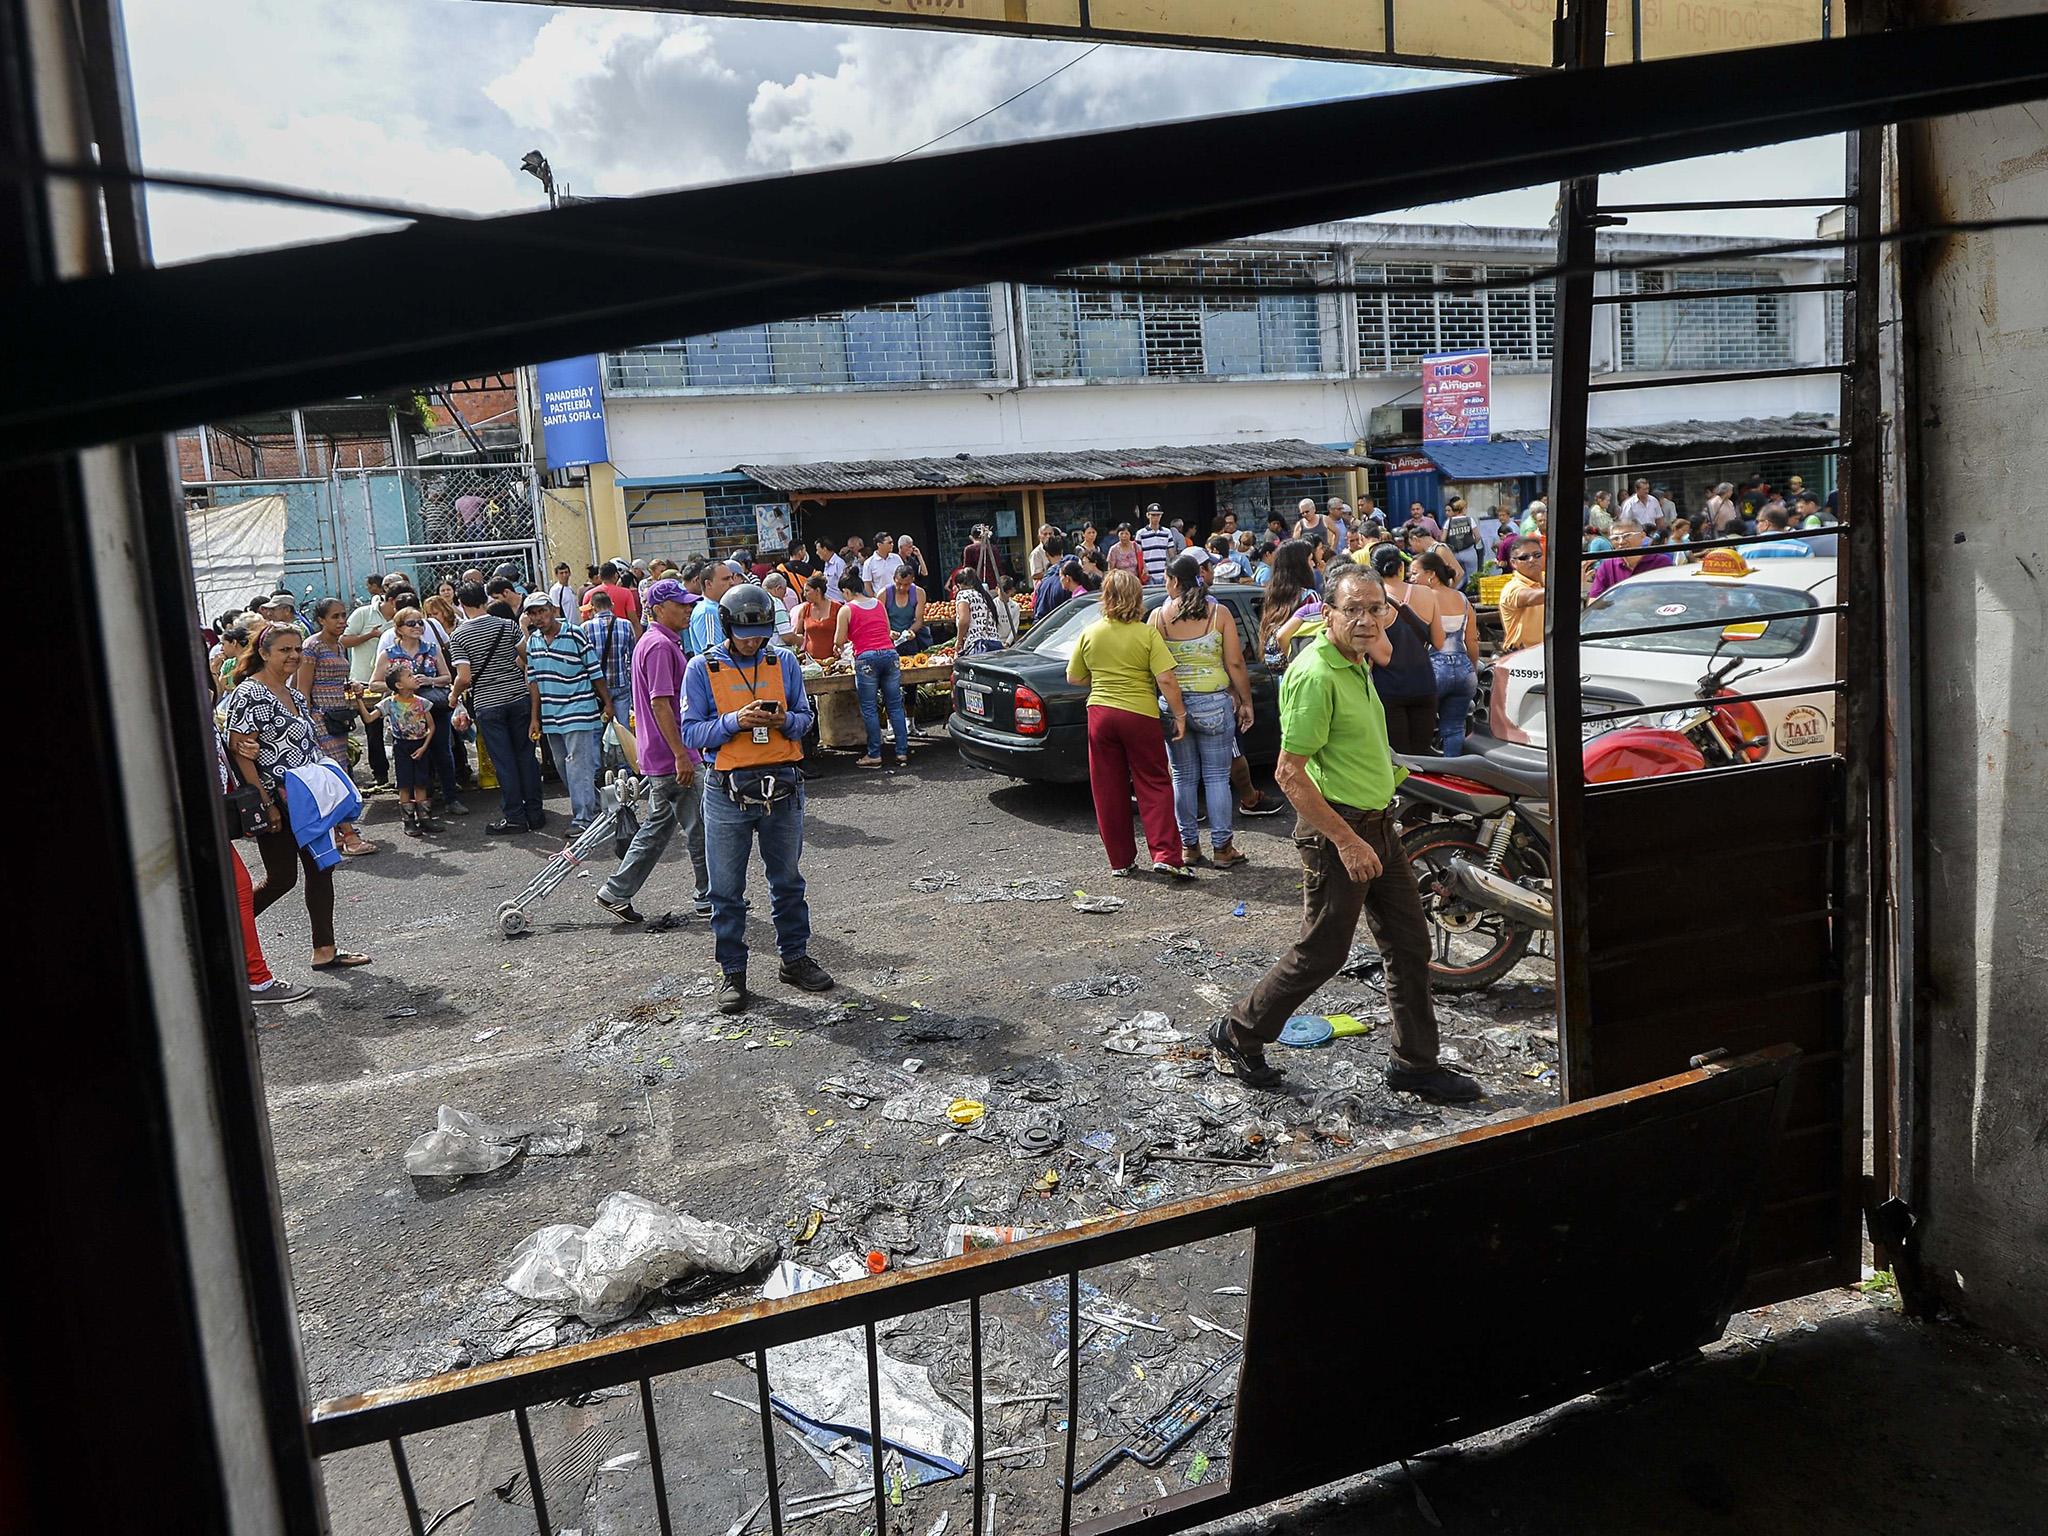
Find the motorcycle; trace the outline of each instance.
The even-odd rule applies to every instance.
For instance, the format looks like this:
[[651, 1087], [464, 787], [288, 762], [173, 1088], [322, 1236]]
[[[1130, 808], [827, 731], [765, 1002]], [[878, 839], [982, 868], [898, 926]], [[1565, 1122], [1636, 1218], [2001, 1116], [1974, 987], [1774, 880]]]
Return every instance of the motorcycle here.
[[[1447, 994], [1483, 990], [1506, 975], [1528, 950], [1538, 932], [1553, 929], [1548, 761], [1543, 751], [1474, 733], [1466, 738], [1467, 754], [1456, 758], [1400, 757], [1407, 773], [1396, 815], [1433, 932], [1432, 988]], [[1721, 663], [1718, 644], [1698, 685], [1695, 701], [1642, 723], [1603, 731], [1586, 739], [1582, 747], [1585, 782], [1613, 783], [1753, 761], [1768, 742], [1761, 717], [1751, 704], [1722, 701], [1740, 657]], [[1722, 643], [1755, 639], [1764, 626], [1738, 623], [1723, 630]]]

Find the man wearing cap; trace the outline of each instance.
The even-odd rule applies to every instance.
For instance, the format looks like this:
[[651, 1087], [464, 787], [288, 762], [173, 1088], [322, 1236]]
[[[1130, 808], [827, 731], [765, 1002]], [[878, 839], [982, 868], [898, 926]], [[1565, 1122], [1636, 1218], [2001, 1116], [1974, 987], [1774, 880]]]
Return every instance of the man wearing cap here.
[[1163, 525], [1163, 508], [1156, 501], [1145, 508], [1145, 525], [1136, 531], [1134, 538], [1143, 560], [1144, 581], [1148, 585], [1163, 585], [1166, 569], [1176, 552], [1173, 532]]
[[280, 590], [271, 596], [260, 611], [269, 622], [288, 624], [299, 630], [302, 636], [310, 636], [310, 631], [297, 614], [295, 597], [288, 591]]
[[634, 650], [631, 671], [633, 723], [640, 773], [649, 783], [648, 808], [621, 863], [596, 894], [596, 903], [624, 924], [643, 921], [632, 902], [664, 852], [679, 822], [683, 825], [694, 874], [694, 902], [698, 916], [710, 915], [701, 790], [697, 782], [696, 755], [684, 743], [681, 726], [681, 697], [686, 661], [680, 638], [689, 621], [693, 601], [680, 582], [665, 577], [652, 583], [647, 594], [650, 621]]
[[597, 784], [603, 728], [614, 717], [610, 694], [591, 643], [577, 627], [563, 624], [552, 596], [536, 591], [525, 598], [521, 610], [528, 623], [526, 646], [531, 703], [543, 735], [557, 761], [570, 798], [571, 818], [568, 833], [571, 839], [586, 829], [600, 813]]
[[716, 1004], [723, 1013], [738, 1013], [747, 1005], [746, 880], [750, 852], [758, 844], [769, 883], [781, 981], [809, 992], [830, 990], [834, 980], [808, 954], [811, 929], [801, 862], [805, 804], [801, 743], [814, 718], [796, 654], [766, 645], [776, 632], [775, 600], [758, 584], [733, 586], [721, 599], [727, 638], [689, 661], [684, 680], [683, 741], [709, 759], [703, 804], [715, 957], [723, 980]]

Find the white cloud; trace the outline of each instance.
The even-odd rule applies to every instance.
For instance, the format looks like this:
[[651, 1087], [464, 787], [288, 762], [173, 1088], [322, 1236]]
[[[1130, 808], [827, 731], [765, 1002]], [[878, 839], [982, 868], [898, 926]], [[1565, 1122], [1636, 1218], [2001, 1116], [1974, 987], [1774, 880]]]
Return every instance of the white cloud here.
[[[445, 0], [126, 0], [144, 158], [153, 167], [277, 181], [314, 190], [472, 211], [537, 206], [541, 188], [515, 168], [527, 149], [542, 149], [565, 188], [613, 196], [897, 155], [964, 123], [1078, 56], [1079, 45], [921, 30], [712, 19]], [[1107, 45], [939, 146], [943, 150], [1298, 101], [1445, 84], [1453, 77], [1418, 71]], [[161, 192], [150, 197], [159, 259], [332, 236], [373, 226], [343, 216]], [[1840, 145], [1832, 139], [1634, 173], [1613, 192], [1635, 198], [1821, 192], [1840, 185]], [[1388, 217], [1541, 225], [1549, 216], [1554, 191], [1546, 187]], [[1795, 212], [1718, 218], [1684, 214], [1637, 222], [1640, 227], [1753, 232], [1810, 230], [1810, 216]]]

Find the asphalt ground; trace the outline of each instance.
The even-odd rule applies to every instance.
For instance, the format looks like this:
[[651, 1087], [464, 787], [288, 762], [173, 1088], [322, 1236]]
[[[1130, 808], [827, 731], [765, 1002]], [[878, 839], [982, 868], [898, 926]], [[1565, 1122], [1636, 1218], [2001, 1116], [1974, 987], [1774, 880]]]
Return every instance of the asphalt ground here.
[[[665, 932], [619, 927], [591, 899], [605, 867], [577, 873], [534, 909], [529, 933], [501, 937], [495, 910], [561, 846], [554, 834], [487, 838], [496, 793], [472, 791], [472, 814], [423, 842], [401, 836], [392, 798], [373, 797], [363, 829], [384, 851], [337, 870], [337, 938], [375, 963], [349, 972], [307, 973], [304, 907], [288, 896], [258, 921], [272, 969], [314, 986], [307, 1002], [259, 1011], [259, 1046], [310, 1390], [315, 1400], [591, 1335], [586, 1324], [538, 1315], [496, 1285], [510, 1250], [537, 1227], [588, 1222], [603, 1195], [621, 1189], [767, 1235], [808, 1265], [879, 1247], [901, 1266], [940, 1256], [949, 1220], [1046, 1227], [1244, 1184], [1275, 1168], [1453, 1133], [1555, 1102], [1548, 964], [1532, 959], [1488, 995], [1439, 1000], [1446, 1045], [1490, 1090], [1471, 1108], [1440, 1108], [1385, 1091], [1385, 1001], [1366, 983], [1339, 977], [1312, 1004], [1371, 1022], [1370, 1033], [1313, 1051], [1275, 1051], [1291, 1082], [1277, 1095], [1250, 1095], [1204, 1066], [1200, 1034], [1294, 936], [1302, 899], [1291, 815], [1248, 821], [1238, 837], [1252, 863], [1192, 880], [1109, 881], [1086, 786], [1021, 785], [980, 772], [935, 741], [903, 768], [861, 772], [843, 755], [813, 765], [805, 835], [814, 954], [841, 986], [816, 997], [777, 984], [763, 873], [753, 865], [752, 1010], [735, 1021], [713, 1014], [709, 924], [690, 915], [689, 863], [678, 842], [637, 900], [646, 915], [682, 914]], [[1221, 1242], [1092, 1279], [1124, 1311], [1156, 1322], [1090, 1340], [1084, 1393], [1101, 1399], [1212, 1353], [1221, 1337], [1184, 1321], [1191, 1310], [1226, 1328], [1242, 1317], [1243, 1243]], [[586, 1132], [580, 1155], [527, 1157], [449, 1188], [414, 1187], [402, 1159], [443, 1103], [485, 1118], [572, 1121]], [[670, 1475], [694, 1529], [726, 1526], [745, 1509], [747, 1456], [759, 1460], [758, 1423], [692, 1378], [661, 1390], [703, 1475]], [[508, 1424], [447, 1431], [412, 1449], [423, 1500], [453, 1505], [521, 1464]], [[1053, 1390], [1062, 1298], [1016, 1293], [989, 1314], [1012, 1332], [990, 1366], [1016, 1391]], [[1037, 1445], [1000, 1471], [1024, 1506], [1056, 1505], [1062, 1411], [1025, 1403], [997, 1431]], [[387, 1528], [396, 1499], [382, 1454], [336, 1458], [328, 1474], [337, 1530]], [[885, 1331], [884, 1347], [964, 1388], [958, 1322], [931, 1315]], [[1105, 1029], [1144, 1010], [1163, 1014], [1192, 1040], [1167, 1058], [1107, 1051]], [[588, 1530], [627, 1528], [646, 1483], [606, 1474], [586, 1489]], [[1158, 1474], [1175, 1487], [1199, 1454], [1222, 1476], [1229, 1441], [1226, 1411]], [[1089, 1493], [1102, 1507], [1155, 1494], [1153, 1474], [1131, 1467]], [[1062, 900], [969, 902], [962, 897], [1016, 880], [1054, 881]], [[490, 1493], [443, 1528], [487, 1530], [514, 1506]], [[1122, 1400], [1083, 1422], [1084, 1454], [1135, 1411]], [[619, 1327], [721, 1306], [718, 1297], [660, 1302]], [[955, 1096], [987, 1104], [984, 1122], [963, 1133], [945, 1119]], [[1244, 1167], [1145, 1160], [1147, 1148], [1248, 1160]], [[1027, 1153], [1019, 1129], [1051, 1118], [1058, 1148]], [[943, 1484], [917, 1491], [924, 1529], [944, 1498], [966, 1494]], [[1119, 912], [1075, 912], [1074, 892], [1123, 897]], [[812, 1531], [861, 1530], [858, 1511], [808, 1521]], [[820, 1472], [790, 1448], [784, 1478]]]

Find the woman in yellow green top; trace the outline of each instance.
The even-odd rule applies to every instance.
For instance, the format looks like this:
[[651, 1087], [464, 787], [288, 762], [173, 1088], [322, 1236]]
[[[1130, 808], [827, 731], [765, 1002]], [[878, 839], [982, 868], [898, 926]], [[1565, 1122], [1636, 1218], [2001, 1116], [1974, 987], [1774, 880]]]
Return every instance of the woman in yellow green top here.
[[1248, 861], [1233, 843], [1232, 749], [1238, 732], [1250, 728], [1252, 716], [1249, 676], [1243, 658], [1237, 623], [1227, 608], [1209, 598], [1200, 563], [1188, 552], [1169, 563], [1164, 577], [1168, 600], [1153, 612], [1148, 622], [1161, 633], [1172, 656], [1188, 719], [1187, 733], [1169, 746], [1175, 812], [1183, 865], [1199, 864], [1198, 799], [1206, 790], [1213, 865], [1225, 869]]
[[1130, 802], [1134, 793], [1154, 866], [1186, 879], [1194, 874], [1182, 858], [1159, 706], [1163, 694], [1171, 715], [1170, 735], [1176, 742], [1184, 736], [1188, 723], [1173, 656], [1159, 630], [1144, 622], [1144, 588], [1133, 572], [1113, 569], [1103, 583], [1102, 617], [1082, 632], [1067, 666], [1068, 681], [1089, 684], [1087, 723], [1090, 775], [1099, 832], [1115, 878], [1132, 875], [1138, 854], [1131, 827]]

